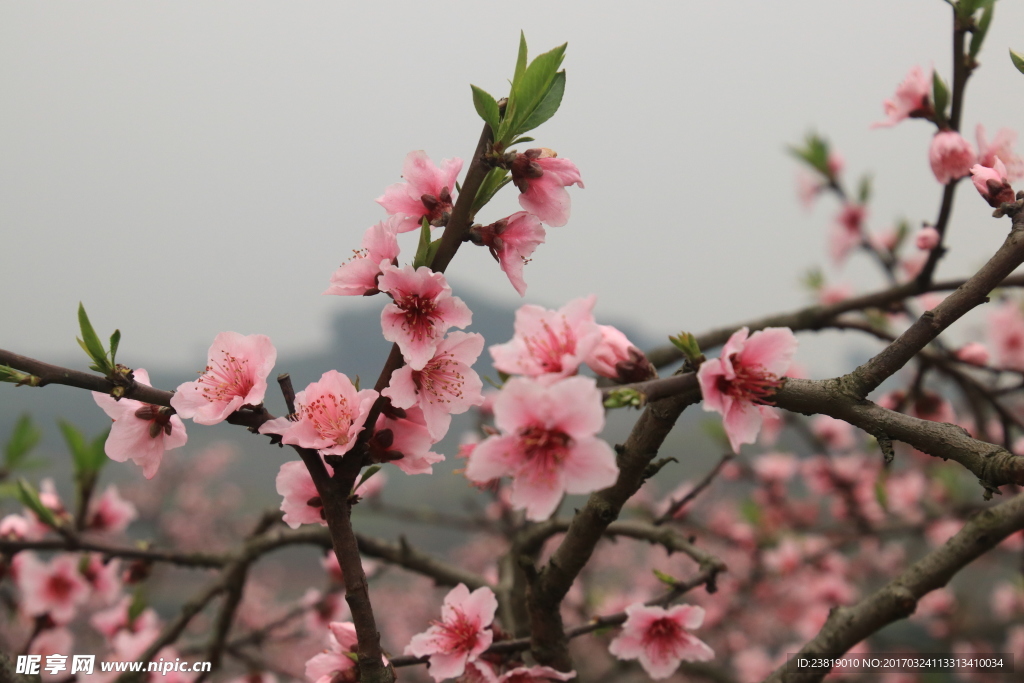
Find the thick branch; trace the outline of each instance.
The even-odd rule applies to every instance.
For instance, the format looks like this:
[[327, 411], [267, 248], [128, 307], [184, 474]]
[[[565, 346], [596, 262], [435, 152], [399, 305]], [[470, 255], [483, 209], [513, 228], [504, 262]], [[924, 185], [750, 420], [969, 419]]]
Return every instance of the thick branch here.
[[[1000, 543], [1007, 536], [1024, 528], [1024, 493], [980, 513], [966, 523], [964, 528], [943, 546], [931, 552], [874, 594], [853, 606], [835, 608], [818, 635], [800, 650], [799, 656], [839, 655], [887, 625], [912, 615], [920, 599], [928, 593], [946, 585], [959, 570]], [[775, 671], [764, 683], [818, 683], [828, 672], [797, 671], [788, 664]]]
[[612, 487], [592, 494], [584, 506], [573, 519], [561, 544], [531, 585], [529, 599], [531, 619], [532, 652], [539, 662], [567, 672], [571, 667], [560, 611], [560, 604], [577, 576], [589, 560], [596, 546], [608, 527], [617, 517], [623, 505], [642, 485], [646, 478], [647, 468], [681, 413], [692, 401], [686, 396], [677, 396], [650, 403], [635, 425], [625, 444], [618, 449], [619, 478]]
[[933, 456], [956, 461], [975, 474], [986, 487], [994, 488], [1009, 483], [1024, 485], [1024, 458], [993, 444], [971, 438], [964, 429], [956, 425], [923, 420], [883, 408], [869, 401], [858, 398], [846, 392], [841, 379], [815, 381], [789, 379], [774, 397], [775, 404], [785, 409], [806, 414], [825, 414], [850, 423], [877, 437], [884, 436], [907, 443]]

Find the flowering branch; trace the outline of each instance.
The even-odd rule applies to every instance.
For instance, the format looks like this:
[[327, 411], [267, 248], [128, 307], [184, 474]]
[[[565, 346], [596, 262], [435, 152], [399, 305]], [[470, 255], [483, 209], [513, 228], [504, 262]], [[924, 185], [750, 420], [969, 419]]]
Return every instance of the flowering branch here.
[[1024, 212], [1018, 210], [1013, 216], [1012, 228], [1004, 243], [988, 262], [974, 275], [933, 309], [926, 312], [895, 341], [874, 357], [844, 377], [843, 382], [847, 390], [859, 397], [864, 397], [908, 362], [915, 355], [943, 331], [970, 310], [987, 301], [987, 295], [1024, 261]]
[[538, 573], [530, 587], [529, 596], [532, 641], [531, 650], [538, 661], [563, 671], [571, 670], [566, 637], [562, 624], [560, 605], [576, 577], [589, 560], [596, 546], [625, 503], [644, 483], [648, 466], [657, 454], [658, 450], [684, 409], [695, 401], [689, 394], [664, 399], [650, 403], [633, 428], [626, 442], [617, 448], [620, 473], [615, 485], [590, 495], [587, 502], [570, 523], [564, 538], [548, 562]]

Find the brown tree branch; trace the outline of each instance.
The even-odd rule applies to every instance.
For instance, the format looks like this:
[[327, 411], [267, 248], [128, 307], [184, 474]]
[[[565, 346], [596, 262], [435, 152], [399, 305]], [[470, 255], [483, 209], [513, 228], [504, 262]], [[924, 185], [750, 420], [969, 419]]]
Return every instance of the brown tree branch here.
[[[928, 554], [872, 595], [852, 606], [835, 608], [817, 636], [801, 649], [798, 656], [839, 655], [887, 625], [913, 614], [920, 599], [928, 593], [946, 585], [959, 570], [997, 545], [1009, 535], [1024, 528], [1024, 493], [979, 513], [967, 522], [963, 529], [944, 545]], [[828, 671], [797, 671], [790, 660], [766, 679], [764, 683], [816, 683], [824, 678]]]

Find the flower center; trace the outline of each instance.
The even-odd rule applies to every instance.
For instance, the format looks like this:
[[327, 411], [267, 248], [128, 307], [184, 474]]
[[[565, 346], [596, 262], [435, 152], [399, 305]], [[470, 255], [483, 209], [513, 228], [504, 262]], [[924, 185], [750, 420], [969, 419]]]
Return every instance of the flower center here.
[[731, 359], [734, 368], [735, 378], [730, 380], [723, 376], [718, 377], [717, 387], [720, 392], [741, 401], [748, 401], [756, 404], [767, 405], [774, 405], [770, 398], [781, 385], [783, 381], [775, 375], [766, 371], [763, 367], [744, 365], [737, 362], [734, 353]]
[[672, 655], [676, 646], [685, 636], [685, 632], [677, 622], [668, 618], [662, 618], [653, 622], [647, 629], [643, 637], [643, 644], [645, 648], [653, 651], [657, 654], [653, 659], [661, 659]]
[[525, 461], [522, 474], [541, 480], [548, 480], [559, 467], [561, 462], [565, 459], [573, 442], [570, 436], [561, 431], [535, 425], [522, 428], [518, 435], [521, 449], [525, 456]]
[[544, 331], [537, 335], [525, 337], [524, 342], [529, 353], [546, 372], [560, 372], [563, 367], [563, 357], [573, 355], [576, 351], [576, 337], [568, 323], [563, 320], [562, 335], [558, 334], [546, 321], [542, 323]]
[[309, 420], [320, 438], [328, 440], [341, 445], [347, 444], [350, 438], [349, 433], [352, 423], [352, 415], [346, 398], [336, 396], [332, 394], [326, 394], [316, 398], [307, 405], [301, 406], [301, 412], [305, 418]]
[[469, 652], [476, 646], [480, 630], [477, 624], [472, 621], [460, 610], [455, 608], [455, 619], [451, 622], [434, 622], [433, 624], [438, 630], [438, 637], [439, 645], [448, 653]]
[[431, 339], [437, 336], [435, 328], [435, 319], [439, 317], [437, 311], [437, 304], [433, 298], [424, 298], [418, 295], [407, 295], [395, 300], [396, 305], [403, 311], [404, 317], [403, 330], [410, 334], [414, 340], [419, 341], [426, 339]]
[[47, 589], [56, 601], [66, 601], [70, 595], [74, 585], [67, 577], [62, 574], [57, 574], [50, 577], [47, 582]]
[[428, 403], [451, 403], [452, 398], [460, 400], [463, 396], [462, 388], [465, 382], [465, 377], [459, 370], [457, 361], [446, 354], [434, 358], [420, 371], [412, 371], [412, 378], [418, 394], [426, 393]]
[[236, 396], [245, 397], [252, 388], [254, 384], [253, 378], [247, 368], [248, 359], [240, 359], [226, 351], [222, 350], [223, 360], [207, 366], [198, 382], [202, 387], [203, 396], [210, 402], [222, 402], [227, 401]]

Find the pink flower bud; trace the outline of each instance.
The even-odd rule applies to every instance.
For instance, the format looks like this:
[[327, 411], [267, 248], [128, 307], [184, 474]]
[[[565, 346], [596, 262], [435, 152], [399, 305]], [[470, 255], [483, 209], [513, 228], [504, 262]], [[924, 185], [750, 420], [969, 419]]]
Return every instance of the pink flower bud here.
[[939, 243], [941, 238], [937, 230], [931, 226], [926, 226], [919, 231], [916, 237], [916, 246], [922, 250], [933, 250]]
[[1005, 202], [1014, 202], [1015, 194], [1008, 180], [1006, 167], [1000, 159], [996, 157], [992, 168], [976, 164], [970, 170], [972, 177], [972, 182], [983, 198], [993, 207], [998, 207]]
[[971, 168], [976, 162], [976, 154], [971, 144], [955, 131], [944, 131], [936, 134], [933, 138], [929, 151], [929, 160], [934, 174], [938, 182], [942, 184], [947, 184], [953, 180], [966, 176], [971, 172]]
[[972, 342], [965, 345], [956, 351], [956, 356], [959, 360], [977, 365], [987, 365], [990, 357], [989, 352], [985, 346], [977, 342]]

